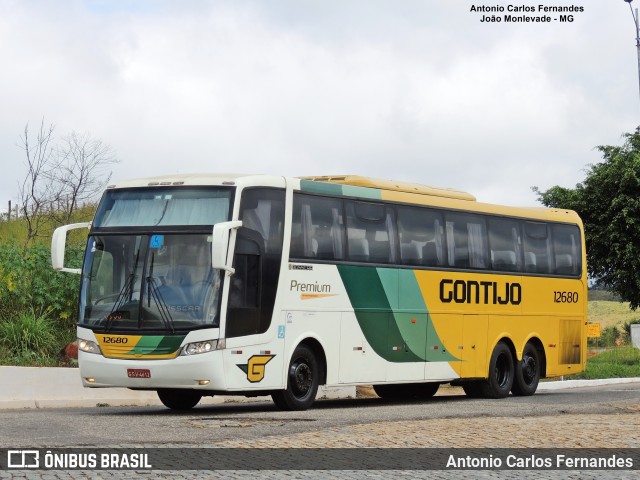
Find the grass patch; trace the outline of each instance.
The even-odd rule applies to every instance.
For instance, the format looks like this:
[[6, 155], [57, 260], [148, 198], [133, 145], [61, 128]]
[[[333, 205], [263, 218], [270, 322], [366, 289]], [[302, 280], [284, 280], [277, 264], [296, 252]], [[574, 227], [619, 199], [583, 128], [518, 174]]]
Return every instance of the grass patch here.
[[616, 326], [631, 322], [636, 319], [640, 318], [640, 311], [632, 311], [629, 307], [629, 303], [624, 302], [597, 300], [590, 300], [588, 303], [588, 321], [596, 323], [600, 323], [603, 329], [610, 326]]
[[42, 313], [38, 314], [33, 310], [30, 312], [24, 312], [12, 319], [3, 321], [0, 325], [0, 341], [12, 354], [19, 355], [32, 353], [37, 355], [46, 356], [50, 351], [55, 339], [55, 329], [53, 323]]
[[640, 350], [630, 346], [626, 346], [608, 350], [598, 354], [593, 357], [588, 359], [585, 371], [569, 377], [571, 379], [593, 379], [616, 378], [640, 377]]
[[63, 366], [63, 360], [59, 352], [67, 343], [75, 338], [75, 332], [61, 327], [50, 320], [44, 312], [39, 314], [32, 309], [29, 313], [21, 313], [12, 319], [0, 321], [0, 365], [44, 367]]

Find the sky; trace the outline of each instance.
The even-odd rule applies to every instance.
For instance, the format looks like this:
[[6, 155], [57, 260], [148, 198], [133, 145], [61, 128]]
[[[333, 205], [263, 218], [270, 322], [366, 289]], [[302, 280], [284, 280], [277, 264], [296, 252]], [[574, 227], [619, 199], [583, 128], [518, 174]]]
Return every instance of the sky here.
[[[18, 199], [18, 187], [27, 170], [19, 138], [28, 124], [33, 136], [41, 122], [54, 125], [57, 139], [74, 132], [86, 133], [112, 147], [121, 163], [112, 166], [112, 180], [179, 173], [212, 172], [264, 173], [289, 176], [355, 174], [460, 189], [474, 194], [479, 201], [509, 205], [540, 206], [531, 187], [572, 186], [583, 180], [587, 167], [602, 160], [596, 145], [621, 145], [623, 134], [640, 126], [640, 104], [635, 29], [629, 3], [619, 0], [221, 0], [0, 0], [0, 205], [0, 212]], [[583, 6], [571, 22], [513, 23], [503, 20], [509, 6]], [[502, 22], [480, 22], [484, 14], [471, 11], [472, 6], [503, 6]]]

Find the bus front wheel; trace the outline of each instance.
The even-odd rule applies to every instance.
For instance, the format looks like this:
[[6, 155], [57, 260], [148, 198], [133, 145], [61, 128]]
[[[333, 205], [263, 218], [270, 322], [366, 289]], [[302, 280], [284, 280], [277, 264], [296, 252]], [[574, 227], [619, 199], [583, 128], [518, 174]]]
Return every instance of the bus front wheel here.
[[277, 407], [282, 410], [293, 411], [299, 411], [308, 409], [314, 403], [318, 388], [320, 373], [317, 359], [312, 349], [306, 345], [299, 345], [295, 350], [292, 356], [287, 375], [287, 385], [285, 390], [277, 391], [272, 394], [272, 398]]
[[482, 389], [483, 397], [488, 398], [504, 398], [508, 396], [514, 381], [514, 366], [513, 357], [509, 348], [504, 342], [499, 342], [494, 349], [490, 360], [488, 378], [482, 384]]
[[203, 396], [199, 392], [192, 390], [170, 389], [162, 389], [157, 391], [158, 397], [165, 406], [173, 410], [189, 410], [196, 406]]
[[541, 365], [539, 358], [539, 353], [533, 344], [529, 341], [526, 345], [523, 351], [522, 360], [516, 364], [514, 382], [512, 388], [512, 393], [517, 396], [529, 396], [534, 394], [537, 388], [540, 378]]

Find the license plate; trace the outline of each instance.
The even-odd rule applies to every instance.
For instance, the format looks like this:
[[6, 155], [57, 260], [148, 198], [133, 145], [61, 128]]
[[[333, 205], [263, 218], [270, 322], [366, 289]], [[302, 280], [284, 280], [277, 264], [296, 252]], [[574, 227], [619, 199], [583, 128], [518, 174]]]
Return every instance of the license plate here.
[[149, 369], [127, 369], [127, 374], [129, 378], [151, 378], [151, 373]]

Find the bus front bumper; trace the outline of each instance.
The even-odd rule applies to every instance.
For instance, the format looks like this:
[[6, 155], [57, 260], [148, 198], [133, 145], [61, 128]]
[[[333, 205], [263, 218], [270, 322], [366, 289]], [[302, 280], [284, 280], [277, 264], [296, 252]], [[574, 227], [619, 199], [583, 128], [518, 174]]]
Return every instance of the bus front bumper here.
[[222, 351], [216, 351], [188, 356], [179, 356], [173, 359], [159, 360], [129, 360], [106, 358], [102, 355], [87, 353], [79, 351], [79, 359], [80, 373], [84, 387], [94, 388], [115, 387], [155, 390], [161, 388], [199, 389], [206, 390], [225, 390]]

